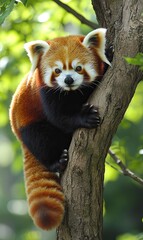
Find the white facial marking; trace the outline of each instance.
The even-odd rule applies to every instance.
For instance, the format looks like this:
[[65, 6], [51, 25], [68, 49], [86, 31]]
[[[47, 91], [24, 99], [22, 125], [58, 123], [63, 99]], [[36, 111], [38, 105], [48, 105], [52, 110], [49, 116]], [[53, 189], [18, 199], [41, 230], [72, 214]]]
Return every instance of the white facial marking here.
[[98, 75], [96, 71], [95, 70], [93, 65], [89, 63], [88, 63], [84, 65], [84, 67], [87, 73], [89, 74], [90, 78], [90, 82], [94, 81], [95, 79]]
[[56, 68], [57, 66], [61, 71], [63, 68], [63, 63], [60, 61], [56, 61], [55, 64], [58, 65], [54, 67]]
[[48, 66], [44, 74], [44, 82], [48, 85], [46, 86], [53, 87], [51, 80], [52, 73], [52, 69], [49, 67]]
[[77, 65], [81, 65], [79, 59], [76, 59], [72, 61], [72, 65], [73, 69], [75, 69]]

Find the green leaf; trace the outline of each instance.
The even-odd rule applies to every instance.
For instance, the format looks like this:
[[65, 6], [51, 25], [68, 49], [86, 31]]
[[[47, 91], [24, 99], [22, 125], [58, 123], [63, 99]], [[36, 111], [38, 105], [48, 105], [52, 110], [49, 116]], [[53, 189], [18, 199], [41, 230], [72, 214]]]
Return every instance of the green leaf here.
[[27, 4], [28, 0], [22, 0], [19, 2], [22, 2], [25, 6]]
[[15, 0], [5, 0], [7, 1], [0, 0], [0, 24], [2, 24], [7, 16], [10, 14], [14, 7]]
[[143, 70], [143, 53], [139, 53], [133, 58], [125, 57], [126, 61], [130, 64], [138, 66], [140, 66], [140, 69]]

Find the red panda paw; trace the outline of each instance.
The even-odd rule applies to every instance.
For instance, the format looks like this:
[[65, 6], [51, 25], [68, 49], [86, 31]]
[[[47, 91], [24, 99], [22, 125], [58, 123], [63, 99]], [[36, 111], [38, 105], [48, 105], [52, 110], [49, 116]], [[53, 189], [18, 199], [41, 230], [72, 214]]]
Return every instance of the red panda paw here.
[[68, 150], [66, 149], [64, 149], [62, 154], [61, 155], [60, 159], [58, 159], [60, 160], [51, 165], [48, 169], [49, 171], [54, 172], [63, 173], [67, 166], [68, 160], [69, 159], [68, 154]]
[[81, 115], [82, 119], [81, 120], [81, 124], [83, 128], [94, 128], [100, 125], [100, 118], [97, 108], [93, 105], [91, 105], [87, 103], [88, 104], [84, 104], [82, 108]]
[[69, 158], [68, 154], [68, 150], [66, 149], [64, 149], [60, 159], [59, 161], [60, 165], [60, 171], [62, 172], [66, 169]]

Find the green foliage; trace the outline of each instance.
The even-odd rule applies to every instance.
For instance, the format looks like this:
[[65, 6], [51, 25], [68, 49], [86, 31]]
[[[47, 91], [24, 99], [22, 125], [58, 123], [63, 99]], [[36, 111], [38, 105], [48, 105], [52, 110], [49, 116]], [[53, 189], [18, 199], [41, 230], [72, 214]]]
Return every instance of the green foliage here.
[[121, 236], [118, 237], [117, 240], [143, 240], [143, 234], [142, 236], [140, 235], [141, 236], [137, 235], [133, 235], [129, 233], [128, 233], [126, 234], [125, 234]]
[[9, 15], [13, 9], [15, 4], [19, 2], [23, 2], [21, 3], [25, 4], [27, 3], [27, 0], [15, 1], [17, 0], [7, 0], [3, 1], [5, 0], [0, 0], [0, 24], [2, 24], [7, 16], [9, 16]]
[[132, 58], [127, 57], [125, 58], [128, 63], [134, 65], [140, 66], [140, 69], [143, 70], [143, 53], [139, 53], [133, 58]]
[[22, 2], [25, 6], [28, 0], [23, 0], [19, 1]]
[[7, 0], [5, 1], [1, 0], [0, 3], [0, 24], [3, 23], [3, 22], [5, 19], [10, 13], [13, 9], [14, 7], [15, 0]]

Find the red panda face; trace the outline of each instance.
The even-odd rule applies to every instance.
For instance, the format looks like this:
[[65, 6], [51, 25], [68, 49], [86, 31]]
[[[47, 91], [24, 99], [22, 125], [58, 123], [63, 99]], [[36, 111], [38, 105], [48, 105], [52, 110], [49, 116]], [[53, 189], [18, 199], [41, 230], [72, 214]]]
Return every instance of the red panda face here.
[[71, 37], [62, 38], [50, 43], [50, 47], [46, 54], [42, 56], [40, 65], [41, 73], [43, 79], [47, 86], [51, 87], [60, 88], [67, 91], [74, 90], [78, 89], [81, 85], [94, 81], [99, 74], [97, 66], [96, 60], [90, 49], [88, 49], [84, 46], [82, 44], [77, 37], [69, 36]]
[[97, 29], [88, 34], [86, 37], [78, 36], [72, 36], [57, 38], [53, 40], [47, 42], [41, 41], [36, 41], [28, 43], [25, 46], [32, 63], [32, 67], [30, 75], [31, 76], [36, 68], [39, 67], [41, 77], [44, 84], [51, 88], [60, 89], [67, 91], [75, 90], [85, 85], [94, 81], [98, 75], [102, 75], [102, 70], [103, 62], [110, 64], [104, 53], [105, 49], [105, 37], [106, 29]]

